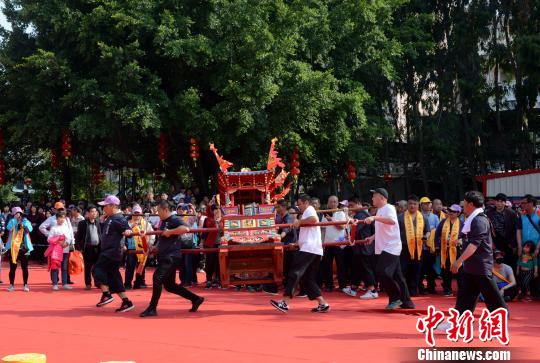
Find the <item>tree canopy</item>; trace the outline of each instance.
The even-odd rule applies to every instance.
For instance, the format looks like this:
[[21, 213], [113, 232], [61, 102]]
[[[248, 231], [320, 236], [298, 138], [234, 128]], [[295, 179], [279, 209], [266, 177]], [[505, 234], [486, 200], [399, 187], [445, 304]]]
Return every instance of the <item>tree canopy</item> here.
[[[73, 159], [80, 165], [99, 164], [111, 169], [129, 167], [148, 173], [164, 173], [172, 180], [179, 168], [189, 168], [203, 186], [217, 168], [206, 146], [212, 141], [236, 166], [263, 166], [270, 139], [278, 136], [280, 152], [286, 157], [298, 145], [304, 184], [344, 174], [346, 161], [353, 160], [366, 176], [382, 176], [393, 162], [403, 165], [406, 180], [421, 179], [427, 193], [432, 182], [445, 184], [449, 174], [456, 175], [456, 185], [444, 189], [449, 196], [457, 192], [461, 183], [501, 162], [505, 168], [532, 167], [536, 159], [533, 132], [537, 130], [538, 114], [534, 108], [540, 80], [540, 1], [511, 1], [333, 0], [210, 0], [206, 2], [173, 0], [6, 0], [4, 12], [13, 30], [1, 29], [0, 58], [0, 124], [7, 146], [5, 158], [22, 168], [51, 148], [60, 146], [62, 133], [68, 129], [73, 139]], [[161, 131], [168, 136], [166, 165], [157, 158], [157, 143]], [[196, 165], [190, 160], [189, 138], [200, 139], [201, 159]], [[516, 83], [488, 82], [494, 68], [506, 73]], [[510, 88], [516, 93], [516, 106], [506, 113], [504, 94]], [[404, 95], [402, 104], [396, 103], [396, 95]]]

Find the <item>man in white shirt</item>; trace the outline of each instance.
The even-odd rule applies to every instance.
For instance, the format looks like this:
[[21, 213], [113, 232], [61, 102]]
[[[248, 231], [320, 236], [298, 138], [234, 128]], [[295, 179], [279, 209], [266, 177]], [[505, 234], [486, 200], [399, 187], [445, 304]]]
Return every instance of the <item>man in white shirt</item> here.
[[[324, 248], [324, 256], [321, 263], [323, 282], [327, 292], [333, 291], [334, 287], [333, 264], [335, 258], [336, 261], [338, 282], [340, 291], [346, 288], [347, 282], [344, 254], [344, 246], [333, 246]], [[346, 231], [345, 229], [346, 225], [337, 225], [335, 226], [329, 226], [325, 228], [324, 242], [340, 242], [345, 240]], [[344, 211], [340, 210], [324, 216], [324, 220], [329, 222], [334, 221], [346, 221], [347, 217]], [[338, 208], [338, 197], [333, 195], [328, 198], [327, 208], [331, 210]]]
[[379, 280], [389, 297], [389, 303], [385, 309], [392, 310], [399, 307], [405, 309], [414, 309], [415, 307], [410, 298], [408, 288], [401, 270], [400, 261], [400, 257], [402, 246], [396, 210], [394, 206], [388, 204], [388, 192], [383, 188], [378, 188], [370, 191], [373, 193], [372, 200], [373, 204], [378, 210], [376, 216], [371, 216], [365, 219], [363, 223], [370, 224], [375, 223], [375, 234], [367, 239], [371, 242], [375, 241], [375, 253], [378, 257], [376, 271]]
[[316, 211], [310, 204], [311, 198], [306, 194], [299, 196], [298, 205], [302, 217], [293, 223], [293, 228], [300, 228], [298, 241], [299, 249], [294, 258], [289, 275], [282, 300], [277, 301], [273, 300], [270, 301], [271, 305], [284, 313], [288, 312], [288, 303], [292, 299], [295, 288], [301, 283], [309, 299], [318, 301], [318, 306], [311, 311], [323, 313], [329, 311], [330, 307], [321, 294], [320, 289], [316, 281], [318, 271], [323, 251], [321, 236], [321, 231], [319, 226], [308, 226], [319, 222]]

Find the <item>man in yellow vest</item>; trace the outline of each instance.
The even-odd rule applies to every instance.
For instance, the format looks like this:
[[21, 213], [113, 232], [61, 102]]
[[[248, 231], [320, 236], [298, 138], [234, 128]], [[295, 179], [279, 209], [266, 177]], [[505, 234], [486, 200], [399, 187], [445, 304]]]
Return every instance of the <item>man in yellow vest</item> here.
[[[437, 275], [435, 271], [436, 256], [435, 245], [435, 231], [439, 223], [439, 219], [433, 212], [431, 200], [427, 197], [420, 198], [421, 211], [424, 217], [424, 219], [428, 225], [430, 233], [425, 245], [423, 246], [423, 250], [421, 262], [421, 269], [419, 285], [419, 292], [422, 294], [435, 294], [435, 289], [436, 285], [435, 282]], [[427, 281], [427, 290], [424, 286], [423, 281], [425, 277]]]
[[447, 218], [440, 221], [435, 234], [435, 243], [437, 251], [439, 251], [441, 258], [441, 274], [443, 281], [443, 286], [444, 296], [452, 296], [452, 279], [454, 276], [451, 271], [451, 266], [461, 254], [461, 247], [462, 243], [461, 236], [461, 232], [463, 225], [459, 218], [461, 211], [461, 207], [455, 203], [449, 208]]
[[420, 280], [421, 266], [421, 259], [424, 245], [426, 244], [430, 232], [429, 225], [422, 214], [419, 211], [419, 198], [415, 195], [408, 196], [407, 209], [403, 214], [398, 216], [398, 220], [402, 244], [401, 259], [400, 257], [402, 271], [405, 276], [409, 290], [410, 296], [417, 296], [419, 292], [418, 285]]

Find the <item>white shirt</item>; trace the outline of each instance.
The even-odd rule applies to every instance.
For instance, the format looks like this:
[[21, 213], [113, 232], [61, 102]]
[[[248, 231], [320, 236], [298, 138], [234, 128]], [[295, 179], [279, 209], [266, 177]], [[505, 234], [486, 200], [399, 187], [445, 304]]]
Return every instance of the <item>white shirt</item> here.
[[74, 244], [74, 241], [71, 229], [67, 223], [67, 218], [62, 225], [55, 224], [50, 230], [48, 234], [48, 239], [50, 239], [56, 236], [61, 235], [65, 236], [65, 242], [69, 245], [63, 249], [64, 254], [65, 253], [69, 253], [70, 252], [70, 248], [69, 246]]
[[[320, 226], [308, 227], [301, 226], [299, 236], [298, 243], [301, 251], [310, 253], [322, 256], [323, 252]], [[317, 214], [313, 206], [309, 206], [302, 214], [301, 221], [309, 218], [314, 217], [318, 220]]]
[[392, 219], [395, 223], [391, 225], [376, 221], [375, 224], [375, 254], [380, 255], [383, 251], [398, 256], [401, 254], [402, 246], [400, 235], [400, 231], [395, 207], [391, 204], [387, 204], [383, 207], [378, 209], [376, 216]]
[[[344, 241], [346, 234], [346, 230], [337, 228], [337, 226], [327, 226], [325, 233], [324, 242], [337, 242]], [[346, 221], [347, 217], [343, 211], [335, 211], [332, 216], [332, 221]], [[340, 246], [341, 248], [345, 248], [345, 246]]]
[[[53, 215], [45, 220], [39, 227], [40, 232], [47, 237], [49, 236], [49, 231], [52, 227], [56, 225], [56, 215]], [[74, 235], [72, 226], [70, 221], [69, 218], [66, 218], [64, 223], [68, 226], [70, 233], [70, 237], [73, 241], [74, 239]]]

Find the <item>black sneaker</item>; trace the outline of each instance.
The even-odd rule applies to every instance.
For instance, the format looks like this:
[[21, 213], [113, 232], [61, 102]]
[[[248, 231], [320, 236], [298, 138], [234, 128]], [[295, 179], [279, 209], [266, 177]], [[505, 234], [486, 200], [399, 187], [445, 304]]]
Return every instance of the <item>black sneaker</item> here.
[[101, 307], [110, 303], [114, 301], [114, 297], [112, 295], [103, 293], [101, 298], [99, 302], [96, 305], [97, 307]]
[[287, 303], [282, 300], [278, 301], [272, 300], [270, 300], [271, 305], [275, 307], [277, 309], [284, 313], [287, 313], [289, 309]]
[[411, 301], [407, 301], [409, 302], [405, 302], [400, 305], [400, 308], [403, 309], [415, 309], [415, 306], [413, 302]]
[[199, 298], [192, 302], [192, 308], [188, 311], [191, 312], [196, 312], [201, 304], [203, 303], [205, 299], [203, 297], [199, 297]]
[[148, 307], [148, 308], [138, 315], [141, 317], [152, 317], [157, 316], [157, 312], [155, 308]]
[[125, 284], [124, 286], [125, 290], [132, 290], [132, 285], [130, 284]]
[[205, 285], [205, 289], [211, 289], [212, 287], [212, 283], [207, 281]]
[[72, 281], [70, 280], [69, 280], [68, 280], [67, 284], [70, 285], [76, 284]]
[[330, 309], [330, 308], [329, 304], [323, 305], [319, 304], [317, 307], [312, 309], [311, 311], [314, 312], [321, 313], [325, 313], [329, 311]]
[[131, 310], [135, 307], [133, 303], [129, 300], [122, 300], [122, 305], [117, 309], [116, 310], [117, 313], [122, 313], [127, 312]]

